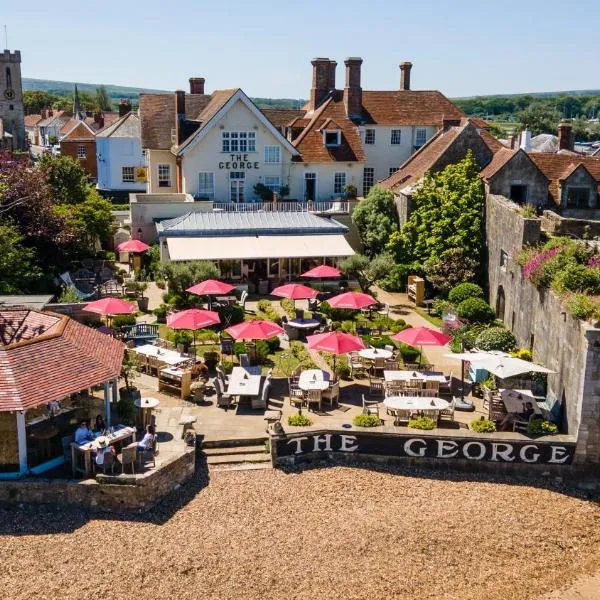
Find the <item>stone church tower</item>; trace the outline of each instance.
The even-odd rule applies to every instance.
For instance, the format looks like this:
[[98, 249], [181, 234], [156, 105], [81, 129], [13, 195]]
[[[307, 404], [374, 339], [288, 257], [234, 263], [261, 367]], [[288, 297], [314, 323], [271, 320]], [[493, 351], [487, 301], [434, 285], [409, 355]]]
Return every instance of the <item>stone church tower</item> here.
[[[1, 123], [0, 128], [12, 136], [12, 149], [26, 149], [26, 142], [24, 120], [24, 108], [20, 66], [21, 60], [20, 51], [11, 52], [7, 50], [0, 54], [0, 119]], [[4, 141], [0, 140], [0, 147]], [[7, 144], [10, 149], [11, 144]]]

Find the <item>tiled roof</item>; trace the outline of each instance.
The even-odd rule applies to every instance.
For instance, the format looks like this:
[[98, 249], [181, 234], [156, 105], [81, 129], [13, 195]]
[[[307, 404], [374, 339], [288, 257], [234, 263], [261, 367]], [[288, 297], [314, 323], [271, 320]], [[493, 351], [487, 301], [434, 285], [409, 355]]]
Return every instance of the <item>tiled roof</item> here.
[[443, 119], [452, 119], [459, 120], [465, 117], [464, 113], [439, 91], [428, 91], [397, 90], [393, 91], [362, 91], [363, 118], [366, 124], [418, 126], [428, 125], [441, 127]]
[[491, 162], [483, 169], [480, 174], [483, 179], [486, 180], [496, 174], [518, 151], [518, 150], [507, 148], [505, 147], [498, 150], [494, 155]]
[[26, 115], [24, 118], [25, 127], [33, 127], [37, 125], [42, 119], [41, 115], [39, 114], [33, 114], [31, 115]]
[[130, 112], [125, 115], [110, 125], [106, 127], [97, 133], [97, 137], [133, 138], [139, 138], [140, 134], [140, 123], [138, 115], [134, 112]]
[[39, 312], [22, 308], [0, 309], [0, 330], [1, 334], [0, 357], [0, 411], [24, 410], [49, 402], [117, 377], [120, 371], [124, 349], [124, 345], [115, 339], [76, 322], [65, 316]]
[[[363, 162], [365, 158], [358, 127], [346, 117], [343, 99], [343, 93], [337, 89], [313, 114], [310, 122], [295, 140], [293, 144], [302, 155], [296, 159], [306, 162], [315, 162], [320, 163], [354, 161]], [[324, 143], [322, 128], [330, 120], [336, 122], [341, 130], [341, 142], [339, 146], [333, 147], [326, 147]]]
[[245, 236], [257, 234], [264, 235], [279, 235], [326, 234], [345, 234], [349, 228], [332, 219], [320, 217], [308, 212], [277, 212], [243, 212], [237, 213], [221, 212], [193, 212], [171, 219], [163, 221], [157, 224], [157, 230], [160, 236], [170, 237], [191, 236], [197, 237], [206, 236], [214, 237], [219, 236]]
[[[211, 96], [208, 103], [195, 119], [195, 120], [200, 121], [202, 125], [205, 125], [226, 103], [238, 90], [240, 88], [236, 88], [232, 89], [215, 90]], [[188, 114], [186, 109], [186, 114]]]
[[46, 127], [53, 124], [58, 124], [61, 128], [71, 117], [64, 111], [58, 111], [51, 116], [38, 122], [36, 126], [42, 127]]
[[89, 127], [85, 122], [80, 121], [78, 122], [74, 122], [72, 128], [60, 141], [91, 141], [95, 140], [95, 133], [91, 131]]
[[261, 111], [274, 126], [281, 129], [286, 126], [295, 119], [304, 118], [305, 110], [284, 109], [264, 108]]

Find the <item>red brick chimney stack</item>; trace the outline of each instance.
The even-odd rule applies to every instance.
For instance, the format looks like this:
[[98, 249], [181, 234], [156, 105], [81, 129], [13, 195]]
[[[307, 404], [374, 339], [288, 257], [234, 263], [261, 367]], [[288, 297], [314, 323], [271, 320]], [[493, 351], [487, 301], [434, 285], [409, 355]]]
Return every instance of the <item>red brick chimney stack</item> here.
[[574, 148], [573, 138], [572, 131], [572, 125], [569, 123], [560, 123], [558, 127], [558, 144], [559, 150], [573, 150]]
[[411, 75], [412, 63], [410, 62], [402, 62], [400, 65], [401, 76], [400, 79], [400, 89], [405, 91], [410, 90], [410, 79]]
[[311, 62], [313, 67], [312, 84], [310, 95], [310, 110], [314, 110], [319, 106], [330, 89], [331, 71], [335, 72], [335, 65], [332, 70], [331, 63], [333, 62], [326, 58], [314, 58]]
[[179, 116], [185, 116], [185, 91], [181, 90], [175, 90], [175, 100], [176, 114]]
[[119, 117], [122, 117], [131, 111], [131, 102], [127, 99], [121, 99], [119, 103]]
[[362, 111], [361, 67], [363, 60], [359, 57], [348, 57], [344, 62], [346, 68], [345, 75], [345, 85], [343, 98], [345, 110], [348, 117], [353, 117], [360, 118]]
[[100, 112], [95, 112], [93, 116], [94, 122], [98, 125], [98, 129], [102, 129], [104, 126], [104, 115]]
[[196, 94], [203, 95], [204, 93], [205, 78], [199, 77], [189, 77], [190, 94]]

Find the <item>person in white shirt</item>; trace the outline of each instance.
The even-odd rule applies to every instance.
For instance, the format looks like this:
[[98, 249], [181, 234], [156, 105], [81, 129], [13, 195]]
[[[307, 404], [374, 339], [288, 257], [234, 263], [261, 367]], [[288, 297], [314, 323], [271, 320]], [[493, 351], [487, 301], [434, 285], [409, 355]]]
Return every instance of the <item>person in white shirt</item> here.
[[100, 438], [98, 441], [99, 448], [96, 451], [95, 458], [95, 462], [97, 466], [103, 466], [105, 462], [107, 454], [111, 454], [115, 455], [115, 451], [112, 446], [108, 446], [104, 438]]
[[154, 443], [155, 437], [155, 431], [153, 425], [147, 425], [146, 432], [143, 438], [137, 445], [138, 451], [146, 451], [152, 448]]
[[85, 421], [81, 421], [80, 426], [76, 430], [74, 435], [74, 439], [75, 443], [79, 444], [83, 444], [92, 439], [93, 439], [93, 435], [91, 430], [89, 429], [87, 421], [83, 420]]

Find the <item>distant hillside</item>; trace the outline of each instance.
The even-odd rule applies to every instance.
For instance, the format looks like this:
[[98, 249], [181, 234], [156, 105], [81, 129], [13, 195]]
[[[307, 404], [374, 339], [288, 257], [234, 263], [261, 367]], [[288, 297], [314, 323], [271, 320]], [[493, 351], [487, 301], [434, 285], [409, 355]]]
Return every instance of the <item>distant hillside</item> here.
[[[27, 78], [23, 78], [23, 89], [30, 91], [44, 91], [58, 97], [71, 97], [76, 83], [80, 92], [94, 93], [99, 84], [72, 82]], [[165, 93], [165, 90], [161, 90], [104, 84], [112, 102], [116, 103], [123, 98], [129, 99], [136, 105], [140, 93]], [[261, 108], [276, 108], [297, 109], [302, 107], [306, 101], [301, 99], [285, 99], [253, 98], [253, 101]]]
[[600, 90], [572, 90], [568, 91], [540, 92], [508, 94], [500, 94], [480, 95], [465, 97], [456, 97], [451, 99], [454, 101], [462, 101], [480, 99], [511, 98], [521, 97], [526, 96], [536, 98], [550, 98], [564, 96], [570, 96], [574, 97], [583, 96], [600, 96]]

